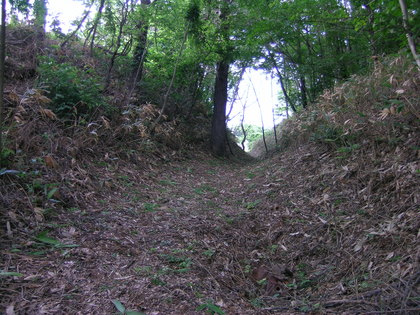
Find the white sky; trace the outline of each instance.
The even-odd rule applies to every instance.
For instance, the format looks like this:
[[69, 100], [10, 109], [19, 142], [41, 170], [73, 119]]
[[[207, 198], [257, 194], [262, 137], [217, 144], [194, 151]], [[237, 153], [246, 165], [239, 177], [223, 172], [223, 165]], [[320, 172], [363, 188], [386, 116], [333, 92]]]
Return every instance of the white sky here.
[[[280, 88], [275, 78], [273, 79], [263, 71], [249, 68], [244, 74], [242, 82], [241, 81], [237, 99], [233, 107], [228, 124], [229, 128], [240, 124], [242, 117], [242, 107], [245, 102], [246, 106], [244, 123], [261, 126], [261, 119], [257, 99], [260, 103], [263, 114], [264, 125], [267, 129], [273, 127], [272, 108], [274, 104], [278, 104], [277, 95]], [[61, 23], [61, 27], [64, 33], [75, 28], [71, 24], [74, 20], [82, 16], [85, 8], [82, 4], [81, 0], [49, 0], [48, 3], [49, 16], [47, 24], [48, 26], [56, 15]], [[276, 123], [280, 121], [278, 117]], [[229, 110], [230, 104], [228, 104], [228, 110]]]
[[73, 0], [48, 0], [48, 11], [49, 15], [47, 23], [48, 27], [54, 17], [58, 15], [58, 17], [61, 23], [61, 27], [63, 32], [67, 33], [72, 28], [71, 24], [74, 20], [79, 18], [82, 16], [85, 9], [81, 1]]
[[[231, 114], [230, 116], [231, 120], [227, 123], [230, 128], [241, 123], [243, 104], [245, 104], [245, 112], [244, 123], [261, 126], [261, 116], [258, 104], [260, 104], [265, 128], [272, 128], [273, 124], [272, 109], [274, 105], [280, 103], [277, 99], [279, 88], [276, 78], [273, 78], [262, 70], [256, 70], [250, 68], [246, 70], [240, 83], [238, 95]], [[276, 124], [280, 121], [277, 117]]]

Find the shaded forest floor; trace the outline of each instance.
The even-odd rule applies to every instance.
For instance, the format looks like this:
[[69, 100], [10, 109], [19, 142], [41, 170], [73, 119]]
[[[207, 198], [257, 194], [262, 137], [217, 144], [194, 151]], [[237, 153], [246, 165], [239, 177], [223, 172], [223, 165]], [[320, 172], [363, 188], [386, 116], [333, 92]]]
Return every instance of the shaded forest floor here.
[[[111, 300], [117, 300], [129, 309], [151, 314], [287, 314], [312, 313], [415, 314], [420, 308], [418, 287], [420, 280], [418, 234], [419, 229], [418, 192], [408, 183], [397, 180], [419, 168], [418, 162], [400, 163], [390, 161], [373, 170], [351, 163], [343, 165], [327, 147], [311, 144], [306, 144], [261, 162], [241, 164], [215, 159], [203, 153], [186, 160], [174, 161], [144, 170], [133, 164], [110, 161], [89, 172], [107, 180], [107, 184], [91, 193], [91, 201], [84, 207], [75, 207], [59, 211], [49, 220], [38, 225], [38, 233], [30, 240], [16, 237], [2, 243], [2, 270], [21, 273], [23, 277], [8, 277], [1, 280], [1, 308], [8, 314], [113, 314], [118, 312]], [[393, 177], [392, 182], [383, 179]]]

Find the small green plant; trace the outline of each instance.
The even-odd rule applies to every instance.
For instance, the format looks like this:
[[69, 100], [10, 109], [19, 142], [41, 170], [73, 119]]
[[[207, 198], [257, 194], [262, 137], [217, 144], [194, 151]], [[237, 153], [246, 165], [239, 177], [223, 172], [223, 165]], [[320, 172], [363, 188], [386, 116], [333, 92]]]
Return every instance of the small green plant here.
[[220, 307], [216, 305], [211, 301], [206, 301], [208, 302], [204, 303], [197, 307], [196, 311], [204, 311], [209, 314], [213, 315], [215, 314], [224, 315], [225, 313]]
[[[48, 252], [52, 250], [67, 248], [72, 248], [80, 246], [76, 244], [65, 244], [55, 239], [48, 236], [48, 231], [44, 231], [40, 233], [35, 237], [35, 243], [34, 241], [31, 245], [34, 251], [28, 252], [29, 255], [40, 256], [44, 255]], [[68, 254], [64, 250], [63, 254]]]
[[159, 205], [158, 204], [150, 203], [144, 203], [143, 207], [146, 212], [155, 212], [159, 207]]
[[198, 194], [203, 194], [207, 192], [216, 192], [217, 190], [213, 187], [207, 184], [203, 184], [196, 188], [195, 187], [194, 192]]
[[273, 254], [275, 253], [279, 246], [280, 245], [274, 244], [272, 245], [270, 245], [269, 248], [270, 252]]
[[192, 263], [191, 259], [187, 257], [179, 257], [172, 255], [163, 254], [161, 255], [160, 255], [164, 260], [173, 266], [173, 271], [177, 273], [181, 273], [188, 272]]
[[265, 278], [262, 279], [257, 281], [257, 284], [261, 286], [265, 286], [267, 283], [267, 279]]
[[300, 289], [304, 289], [312, 286], [315, 284], [313, 280], [308, 277], [306, 270], [308, 267], [305, 263], [301, 263], [297, 265], [296, 280], [296, 288]]
[[114, 299], [110, 301], [114, 304], [114, 305], [120, 314], [129, 315], [146, 315], [146, 314], [141, 312], [135, 311], [131, 311], [126, 309], [125, 306], [118, 300]]
[[265, 305], [263, 301], [262, 300], [258, 298], [255, 298], [250, 300], [251, 305], [252, 305], [256, 308], [260, 308], [264, 306]]
[[98, 108], [109, 109], [101, 92], [102, 88], [100, 78], [94, 74], [92, 70], [80, 70], [79, 68], [68, 63], [60, 63], [53, 58], [44, 56], [40, 58], [38, 70], [39, 75], [38, 86], [43, 89], [47, 90], [52, 103], [52, 110], [60, 117], [68, 119], [78, 117], [89, 118]]
[[125, 175], [120, 175], [122, 176], [118, 176], [118, 179], [122, 182], [124, 186], [129, 187], [130, 187], [134, 186], [134, 182], [131, 180], [129, 176]]
[[308, 277], [304, 271], [298, 271], [297, 274], [298, 282], [297, 284], [298, 288], [302, 288], [301, 289], [310, 287], [311, 285], [312, 287], [312, 282]]
[[150, 266], [141, 266], [137, 267], [134, 267], [133, 269], [137, 274], [144, 275], [149, 275], [151, 273], [152, 269], [152, 267]]
[[337, 157], [339, 158], [346, 158], [350, 156], [352, 152], [360, 148], [360, 145], [358, 144], [349, 144], [351, 145], [339, 147], [336, 151], [337, 153], [342, 154]]
[[211, 249], [207, 249], [209, 250], [204, 251], [203, 254], [208, 257], [211, 258], [215, 253], [215, 251]]
[[251, 172], [247, 172], [246, 175], [246, 176], [248, 179], [252, 179], [256, 177], [256, 174]]
[[34, 179], [31, 184], [26, 185], [28, 190], [31, 194], [35, 194], [42, 195], [48, 200], [55, 201], [53, 202], [58, 202], [57, 200], [53, 199], [53, 198], [59, 189], [59, 184], [57, 183], [42, 183], [40, 180]]
[[313, 304], [313, 305], [306, 301], [304, 301], [305, 304], [300, 306], [299, 309], [302, 312], [306, 312], [304, 313], [311, 312], [319, 311], [321, 307], [321, 305], [322, 304], [318, 303]]
[[95, 164], [98, 166], [103, 167], [107, 167], [108, 165], [108, 163], [104, 161], [97, 161]]
[[159, 182], [160, 184], [168, 186], [173, 185], [177, 185], [177, 183], [173, 181], [169, 180], [160, 180]]
[[7, 272], [0, 270], [0, 277], [20, 277], [24, 276], [23, 274], [16, 272]]
[[344, 280], [346, 284], [349, 288], [353, 288], [358, 290], [371, 288], [377, 286], [379, 283], [375, 281], [370, 278], [370, 274], [367, 272], [357, 275], [356, 277]]
[[15, 154], [14, 151], [7, 148], [4, 148], [0, 153], [0, 166], [5, 166], [9, 165], [9, 163], [14, 154]]
[[225, 222], [229, 224], [233, 224], [235, 221], [235, 219], [231, 217], [226, 216], [225, 218]]
[[252, 266], [249, 264], [247, 264], [245, 265], [243, 270], [245, 274], [250, 274], [252, 270]]
[[323, 124], [319, 125], [313, 134], [312, 133], [311, 140], [313, 141], [323, 143], [329, 143], [342, 144], [342, 137], [344, 133], [344, 132], [341, 128], [325, 123]]
[[253, 201], [245, 203], [245, 208], [249, 210], [255, 209], [256, 207], [260, 202], [260, 200], [256, 200], [254, 201]]
[[153, 285], [160, 286], [165, 286], [166, 284], [166, 282], [160, 279], [158, 275], [153, 275], [151, 278], [151, 282]]
[[389, 262], [396, 262], [400, 260], [401, 260], [402, 256], [398, 256], [400, 255], [396, 256], [395, 256], [389, 259]]
[[48, 232], [46, 231], [44, 231], [40, 233], [35, 237], [35, 240], [39, 242], [44, 244], [49, 245], [55, 248], [70, 248], [77, 247], [80, 245], [72, 244], [65, 244], [55, 239], [48, 236]]

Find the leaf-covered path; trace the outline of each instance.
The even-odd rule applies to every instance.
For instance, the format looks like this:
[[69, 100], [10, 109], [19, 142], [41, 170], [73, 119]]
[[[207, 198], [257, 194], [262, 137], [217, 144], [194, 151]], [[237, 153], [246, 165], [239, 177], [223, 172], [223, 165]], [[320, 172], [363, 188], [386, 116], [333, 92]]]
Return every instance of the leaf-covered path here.
[[[384, 170], [372, 171], [350, 162], [345, 168], [336, 162], [329, 151], [315, 146], [306, 146], [262, 162], [244, 165], [217, 160], [202, 154], [193, 159], [140, 169], [133, 165], [109, 164], [98, 177], [104, 177], [103, 186], [92, 192], [92, 204], [84, 208], [69, 209], [43, 228], [48, 232], [17, 248], [12, 246], [4, 252], [5, 269], [23, 274], [3, 282], [1, 305], [17, 314], [115, 314], [117, 310], [112, 302], [121, 303], [128, 309], [150, 314], [296, 314], [303, 312], [324, 313], [379, 311], [403, 306], [405, 310], [416, 309], [418, 301], [412, 299], [417, 293], [418, 269], [417, 212], [411, 200], [417, 200], [408, 182], [401, 182], [398, 191], [383, 195], [389, 187], [378, 177]], [[388, 171], [390, 176], [403, 177], [417, 167], [414, 162]], [[371, 182], [359, 181], [369, 174]], [[398, 238], [391, 237], [398, 227]], [[392, 205], [386, 210], [381, 210], [385, 204]], [[405, 204], [398, 204], [397, 200], [406, 200]], [[388, 279], [393, 271], [393, 281]]]
[[112, 314], [115, 309], [110, 300], [119, 300], [130, 309], [135, 309], [149, 314], [200, 313], [210, 310], [239, 313], [253, 312], [244, 292], [239, 288], [247, 278], [240, 269], [242, 264], [250, 270], [250, 264], [244, 260], [247, 254], [245, 248], [254, 248], [243, 220], [259, 201], [247, 198], [247, 192], [252, 186], [253, 173], [247, 173], [240, 166], [208, 158], [204, 161], [193, 160], [169, 164], [164, 168], [148, 170], [146, 177], [129, 168], [116, 169], [112, 171], [114, 178], [105, 184], [115, 192], [98, 200], [95, 207], [83, 209], [75, 208], [61, 217], [67, 219], [65, 224], [51, 224], [48, 236], [36, 238], [42, 250], [35, 254], [33, 250], [27, 254], [8, 252], [10, 269], [16, 269], [25, 276], [24, 280], [15, 282], [9, 289], [9, 309], [15, 309], [18, 313], [97, 314]]

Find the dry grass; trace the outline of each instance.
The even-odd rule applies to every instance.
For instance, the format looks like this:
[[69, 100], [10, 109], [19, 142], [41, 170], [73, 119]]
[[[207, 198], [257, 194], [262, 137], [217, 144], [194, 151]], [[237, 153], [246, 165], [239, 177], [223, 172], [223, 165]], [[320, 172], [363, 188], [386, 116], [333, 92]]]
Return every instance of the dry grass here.
[[[275, 150], [283, 150], [290, 146], [296, 147], [309, 140], [338, 140], [328, 142], [333, 146], [335, 141], [340, 145], [346, 138], [362, 135], [365, 140], [372, 140], [380, 137], [390, 140], [398, 138], [399, 134], [411, 129], [415, 134], [420, 116], [419, 104], [420, 84], [420, 74], [415, 64], [408, 58], [401, 56], [397, 58], [387, 58], [376, 62], [372, 73], [367, 76], [353, 76], [345, 83], [325, 92], [311, 109], [302, 112], [283, 122], [278, 127], [278, 135], [279, 143], [275, 144], [273, 136], [268, 139], [268, 146]], [[263, 142], [256, 144], [252, 156], [265, 156]], [[334, 131], [340, 133], [333, 135]], [[340, 139], [336, 139], [337, 135]]]

